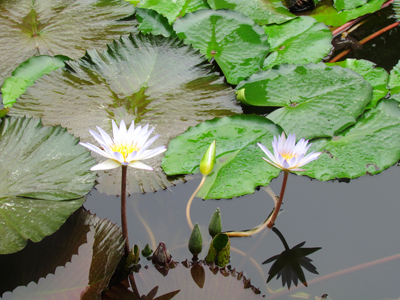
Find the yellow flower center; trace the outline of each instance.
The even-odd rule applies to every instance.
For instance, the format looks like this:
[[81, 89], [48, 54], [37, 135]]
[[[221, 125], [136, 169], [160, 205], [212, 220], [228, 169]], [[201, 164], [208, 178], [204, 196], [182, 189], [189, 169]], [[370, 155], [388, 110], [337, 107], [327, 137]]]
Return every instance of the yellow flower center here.
[[114, 144], [110, 145], [110, 149], [114, 152], [118, 152], [122, 154], [124, 158], [124, 161], [126, 161], [127, 156], [131, 153], [135, 151], [138, 151], [139, 149], [136, 144], [137, 143], [132, 143], [130, 144]]
[[288, 152], [286, 153], [281, 153], [281, 156], [287, 161], [288, 161], [293, 158], [298, 156], [297, 155], [296, 153]]

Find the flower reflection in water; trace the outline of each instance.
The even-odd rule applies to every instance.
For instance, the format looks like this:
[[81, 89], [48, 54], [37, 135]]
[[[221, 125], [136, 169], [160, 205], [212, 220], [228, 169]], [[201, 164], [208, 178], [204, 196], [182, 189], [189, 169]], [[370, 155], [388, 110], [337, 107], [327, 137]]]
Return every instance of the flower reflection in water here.
[[305, 241], [299, 244], [290, 249], [286, 241], [280, 231], [275, 227], [271, 228], [278, 236], [281, 240], [285, 248], [285, 249], [281, 254], [273, 256], [262, 263], [262, 264], [266, 264], [275, 261], [268, 272], [269, 276], [267, 280], [267, 284], [276, 274], [277, 278], [282, 277], [282, 284], [284, 287], [286, 283], [289, 290], [291, 286], [291, 281], [297, 287], [299, 279], [306, 287], [307, 284], [304, 273], [302, 267], [310, 272], [315, 274], [319, 274], [316, 269], [316, 267], [312, 264], [312, 260], [307, 257], [305, 257], [321, 249], [320, 247], [310, 248], [303, 248]]

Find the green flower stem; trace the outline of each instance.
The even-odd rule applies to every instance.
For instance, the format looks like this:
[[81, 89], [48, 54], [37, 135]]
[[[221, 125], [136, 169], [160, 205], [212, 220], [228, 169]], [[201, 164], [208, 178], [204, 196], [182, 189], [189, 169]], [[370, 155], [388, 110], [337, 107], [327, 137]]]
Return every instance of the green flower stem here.
[[277, 218], [283, 199], [286, 187], [289, 171], [285, 170], [284, 171], [284, 176], [283, 180], [280, 194], [279, 199], [275, 206], [273, 213], [270, 219], [267, 224], [268, 229], [269, 228], [271, 228], [274, 226], [276, 218]]
[[129, 241], [127, 224], [126, 209], [126, 197], [127, 191], [126, 193], [127, 173], [127, 166], [122, 165], [122, 169], [121, 190], [121, 214], [122, 232], [123, 236], [125, 239], [125, 244], [124, 251], [125, 249], [125, 254], [127, 257], [130, 251]]
[[194, 198], [199, 191], [202, 186], [203, 185], [205, 181], [207, 176], [205, 175], [203, 175], [202, 179], [199, 185], [192, 195], [187, 204], [186, 211], [186, 216], [189, 227], [193, 230], [193, 224], [191, 220], [190, 213], [190, 208]]

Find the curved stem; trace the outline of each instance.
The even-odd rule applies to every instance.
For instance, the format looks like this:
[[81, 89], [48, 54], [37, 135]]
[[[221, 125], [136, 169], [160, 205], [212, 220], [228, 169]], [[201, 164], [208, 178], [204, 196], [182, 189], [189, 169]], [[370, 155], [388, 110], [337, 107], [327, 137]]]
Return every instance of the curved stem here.
[[130, 250], [128, 232], [127, 224], [126, 209], [126, 196], [127, 170], [127, 166], [122, 165], [122, 169], [121, 188], [121, 216], [122, 232], [123, 236], [125, 239], [125, 244], [124, 248], [125, 252], [125, 255], [128, 256]]
[[268, 223], [267, 222], [267, 227], [269, 228], [273, 227], [276, 219], [280, 210], [280, 209], [283, 199], [286, 187], [289, 171], [284, 170], [284, 176], [281, 189], [279, 198], [278, 202], [275, 207], [272, 215]]
[[150, 227], [147, 223], [143, 218], [138, 210], [137, 205], [137, 203], [135, 203], [134, 208], [135, 213], [137, 217], [144, 227], [146, 231], [149, 236], [150, 240], [150, 244], [152, 249], [156, 249], [157, 247], [156, 241], [153, 233]]
[[280, 231], [275, 227], [273, 227], [272, 230], [275, 234], [276, 233], [282, 242], [285, 248], [285, 250], [290, 250], [290, 249], [285, 239]]
[[194, 192], [188, 202], [186, 208], [186, 216], [189, 227], [193, 230], [193, 226], [194, 227], [191, 220], [190, 213], [191, 204], [192, 204], [194, 198], [204, 183], [207, 176], [205, 175], [203, 175], [202, 179], [199, 185]]

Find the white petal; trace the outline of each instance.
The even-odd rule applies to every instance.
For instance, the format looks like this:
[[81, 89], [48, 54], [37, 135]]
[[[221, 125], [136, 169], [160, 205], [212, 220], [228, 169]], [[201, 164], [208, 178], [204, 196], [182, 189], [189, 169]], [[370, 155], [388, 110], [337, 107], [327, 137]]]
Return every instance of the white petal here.
[[113, 143], [111, 138], [107, 132], [106, 132], [101, 128], [96, 126], [96, 127], [103, 138], [103, 140], [107, 143], [105, 144], [111, 145]]
[[127, 135], [127, 131], [125, 122], [123, 121], [125, 120], [121, 120], [119, 128], [119, 133], [122, 140], [125, 140]]
[[124, 162], [124, 158], [122, 154], [119, 152], [113, 152], [113, 159], [117, 160], [118, 161], [122, 164]]
[[140, 147], [139, 154], [140, 155], [160, 136], [158, 135], [157, 135], [153, 137], [149, 140], [142, 146]]
[[285, 148], [286, 152], [290, 153], [293, 152], [294, 148], [295, 148], [296, 140], [295, 134], [289, 134], [289, 135], [285, 144]]
[[87, 148], [92, 151], [97, 153], [103, 156], [108, 158], [112, 158], [112, 156], [108, 154], [108, 153], [93, 145], [89, 143], [85, 143], [79, 142], [79, 144]]
[[140, 137], [140, 141], [138, 141], [138, 145], [140, 148], [143, 147], [143, 146], [146, 142], [148, 138], [154, 130], [155, 129], [154, 127], [150, 129], [147, 133]]
[[94, 137], [99, 144], [104, 145], [102, 144], [107, 144], [107, 143], [102, 136], [98, 134], [98, 133], [91, 130], [89, 130], [90, 134]]
[[164, 146], [161, 146], [151, 150], [147, 150], [140, 155], [139, 158], [141, 160], [150, 158], [162, 153], [166, 151], [168, 149]]
[[275, 158], [271, 152], [266, 148], [268, 147], [266, 147], [260, 143], [258, 143], [258, 145], [269, 158], [270, 159], [273, 161], [275, 161]]
[[300, 167], [306, 164], [307, 164], [312, 161], [318, 159], [318, 156], [323, 152], [312, 152], [305, 157], [303, 159], [298, 166]]
[[104, 170], [112, 169], [120, 167], [121, 165], [120, 163], [112, 159], [108, 159], [94, 166], [90, 169], [91, 171]]
[[114, 143], [118, 143], [117, 144], [121, 142], [121, 138], [119, 133], [119, 129], [114, 120], [112, 120], [113, 136]]
[[154, 169], [149, 166], [139, 161], [134, 161], [130, 163], [129, 162], [128, 166], [131, 167], [139, 169], [152, 170]]
[[261, 158], [266, 161], [268, 163], [274, 167], [279, 168], [277, 169], [282, 169], [282, 167], [274, 163], [263, 157]]
[[132, 121], [128, 131], [128, 136], [132, 137], [135, 130], [134, 123], [134, 121]]

